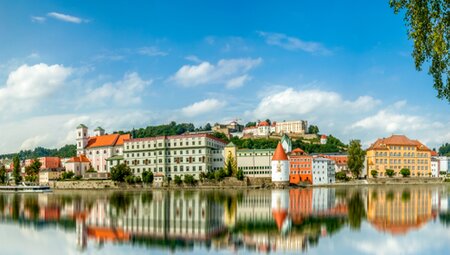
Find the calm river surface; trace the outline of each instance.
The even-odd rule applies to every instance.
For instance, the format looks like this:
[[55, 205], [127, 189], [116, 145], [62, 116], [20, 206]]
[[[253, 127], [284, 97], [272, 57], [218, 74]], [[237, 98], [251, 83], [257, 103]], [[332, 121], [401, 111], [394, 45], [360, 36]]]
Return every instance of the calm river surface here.
[[0, 230], [1, 254], [131, 254], [156, 254], [183, 253], [195, 254], [222, 253], [260, 253], [351, 254], [450, 254], [450, 248], [450, 186], [432, 185], [412, 186], [397, 186], [295, 189], [290, 190], [210, 191], [155, 191], [151, 192], [83, 191], [59, 191], [47, 194], [0, 194]]

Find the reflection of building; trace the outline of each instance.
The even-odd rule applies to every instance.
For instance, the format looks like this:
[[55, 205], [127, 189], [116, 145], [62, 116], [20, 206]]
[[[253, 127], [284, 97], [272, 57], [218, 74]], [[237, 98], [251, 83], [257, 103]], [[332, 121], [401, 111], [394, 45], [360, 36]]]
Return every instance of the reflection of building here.
[[412, 176], [422, 176], [429, 177], [431, 174], [431, 163], [430, 165], [431, 150], [419, 141], [410, 139], [403, 135], [392, 135], [391, 137], [379, 139], [368, 148], [366, 157], [367, 161], [369, 178], [373, 178], [370, 171], [375, 170], [378, 172], [378, 176], [382, 177], [386, 177], [385, 169], [390, 169], [394, 170], [395, 175], [400, 175], [400, 170], [406, 168], [410, 170]]
[[388, 232], [392, 234], [404, 234], [413, 229], [417, 229], [433, 218], [436, 214], [432, 207], [432, 190], [428, 188], [419, 187], [421, 188], [407, 189], [396, 189], [392, 190], [386, 189], [369, 188], [367, 218], [370, 223], [379, 231]]
[[244, 222], [249, 221], [272, 221], [271, 202], [271, 190], [250, 190], [244, 193], [241, 201], [238, 201], [237, 206], [236, 221]]

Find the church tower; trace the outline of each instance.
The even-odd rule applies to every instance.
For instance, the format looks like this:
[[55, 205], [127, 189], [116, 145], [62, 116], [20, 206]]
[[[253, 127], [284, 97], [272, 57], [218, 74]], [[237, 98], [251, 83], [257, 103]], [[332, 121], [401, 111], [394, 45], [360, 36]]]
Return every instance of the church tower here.
[[80, 154], [85, 154], [85, 147], [87, 146], [88, 140], [88, 126], [87, 128], [84, 124], [80, 124], [77, 128], [76, 130], [77, 134], [76, 142], [77, 140], [77, 156], [82, 155]]
[[272, 182], [277, 185], [289, 185], [289, 161], [287, 156], [281, 144], [279, 142], [272, 158]]

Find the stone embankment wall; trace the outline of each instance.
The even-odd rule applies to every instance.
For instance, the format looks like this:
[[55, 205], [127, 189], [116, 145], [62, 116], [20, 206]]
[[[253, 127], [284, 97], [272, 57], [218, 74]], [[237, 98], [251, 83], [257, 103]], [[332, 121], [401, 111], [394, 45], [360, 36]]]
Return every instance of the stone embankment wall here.
[[442, 178], [422, 177], [407, 177], [405, 178], [401, 177], [397, 177], [395, 178], [371, 178], [367, 180], [369, 184], [419, 184], [432, 183], [434, 184], [443, 182]]
[[51, 182], [50, 181], [49, 186], [54, 189], [114, 189], [121, 188], [117, 184], [110, 180], [80, 180], [78, 181], [57, 181]]

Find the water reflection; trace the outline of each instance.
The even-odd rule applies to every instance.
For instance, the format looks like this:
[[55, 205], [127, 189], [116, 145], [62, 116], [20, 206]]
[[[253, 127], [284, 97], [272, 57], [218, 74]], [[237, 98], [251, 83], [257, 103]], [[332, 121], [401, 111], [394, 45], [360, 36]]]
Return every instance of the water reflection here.
[[193, 251], [198, 246], [206, 251], [211, 250], [274, 252], [286, 252], [307, 251], [319, 245], [320, 238], [336, 236], [343, 228], [348, 228], [352, 231], [360, 231], [362, 224], [366, 222], [379, 233], [387, 233], [396, 236], [419, 230], [429, 222], [440, 220], [444, 228], [450, 226], [449, 199], [446, 186], [427, 186], [389, 187], [374, 187], [335, 189], [325, 188], [278, 190], [218, 191], [170, 191], [136, 192], [56, 192], [52, 194], [0, 194], [0, 215], [2, 224], [11, 223], [25, 227], [30, 231], [55, 226], [69, 233], [75, 233], [76, 243], [79, 250], [83, 251], [92, 245], [100, 249], [105, 244], [122, 244], [143, 247], [147, 249], [160, 249]]

